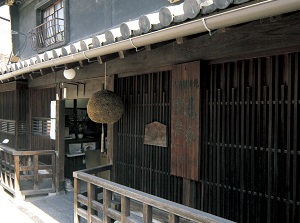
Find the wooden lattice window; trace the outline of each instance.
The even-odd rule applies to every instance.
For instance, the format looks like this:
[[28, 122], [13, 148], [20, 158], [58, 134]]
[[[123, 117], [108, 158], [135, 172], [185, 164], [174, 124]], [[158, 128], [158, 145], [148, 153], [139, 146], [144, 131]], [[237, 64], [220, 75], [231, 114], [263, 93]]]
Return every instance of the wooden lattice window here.
[[64, 40], [64, 5], [62, 0], [57, 0], [54, 4], [43, 10], [42, 14], [43, 20], [44, 44], [46, 47], [56, 43], [58, 43]]
[[51, 120], [50, 118], [33, 118], [32, 124], [33, 128], [32, 130], [33, 134], [48, 136], [50, 136]]

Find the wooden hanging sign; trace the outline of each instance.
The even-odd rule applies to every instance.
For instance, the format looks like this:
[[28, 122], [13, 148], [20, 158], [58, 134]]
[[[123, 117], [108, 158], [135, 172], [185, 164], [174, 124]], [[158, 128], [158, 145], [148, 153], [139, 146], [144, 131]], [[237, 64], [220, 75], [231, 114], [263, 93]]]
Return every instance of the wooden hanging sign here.
[[198, 180], [199, 176], [199, 136], [200, 132], [199, 128], [200, 98], [200, 62], [192, 62], [192, 63], [177, 65], [172, 68], [172, 97], [171, 120], [171, 174], [193, 180]]

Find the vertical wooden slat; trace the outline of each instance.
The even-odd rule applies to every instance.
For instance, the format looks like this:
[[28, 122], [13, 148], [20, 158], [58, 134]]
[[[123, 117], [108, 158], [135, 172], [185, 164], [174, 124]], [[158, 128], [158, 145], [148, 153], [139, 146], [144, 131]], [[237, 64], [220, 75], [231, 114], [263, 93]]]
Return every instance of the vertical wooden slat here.
[[[244, 173], [245, 175], [244, 177], [245, 191], [249, 191], [249, 187], [248, 187], [251, 177], [250, 172], [250, 168], [249, 168], [251, 161], [249, 154], [250, 150], [250, 129], [251, 131], [250, 122], [250, 96], [250, 89], [248, 86], [246, 89], [246, 104], [245, 127], [245, 154], [244, 159], [245, 165], [245, 169]], [[244, 218], [246, 219], [245, 222], [250, 222], [250, 214], [251, 210], [250, 203], [249, 204], [250, 200], [249, 198], [250, 196], [247, 192], [243, 195], [245, 196], [246, 210], [245, 216]]]
[[78, 210], [79, 204], [78, 199], [78, 195], [80, 192], [80, 180], [78, 180], [75, 176], [74, 178], [74, 223], [78, 223], [80, 222], [80, 218], [78, 214]]
[[[297, 204], [297, 181], [299, 185], [299, 186], [298, 190], [300, 189], [299, 176], [298, 177], [300, 168], [297, 168], [298, 162], [297, 163], [298, 149], [298, 144], [297, 146], [298, 140], [298, 105], [298, 94], [299, 72], [299, 54], [297, 53], [295, 54], [294, 63], [294, 107], [293, 128], [293, 199], [292, 217], [296, 222], [297, 214], [296, 209]], [[300, 220], [300, 211], [298, 214], [299, 215], [299, 219], [297, 220]], [[300, 195], [300, 191], [298, 192]]]
[[274, 77], [275, 81], [274, 85], [275, 89], [274, 95], [275, 99], [274, 121], [274, 132], [273, 136], [274, 140], [274, 154], [273, 171], [274, 169], [273, 178], [273, 188], [274, 203], [272, 212], [274, 217], [273, 220], [274, 223], [278, 222], [278, 220], [275, 216], [277, 215], [277, 202], [278, 204], [277, 198], [278, 192], [277, 194], [278, 188], [278, 165], [279, 167], [278, 158], [278, 141], [279, 137], [278, 133], [279, 105], [279, 79], [279, 58], [277, 55], [275, 58], [275, 68], [274, 73], [275, 71], [275, 75]]
[[[268, 128], [267, 125], [267, 111], [268, 105], [267, 107], [268, 99], [268, 86], [263, 86], [263, 109], [262, 128], [262, 137], [263, 141], [262, 142], [263, 146], [262, 157], [263, 155], [262, 162], [262, 186], [261, 184], [262, 192], [262, 200], [263, 206], [261, 211], [266, 211], [267, 213], [267, 201], [268, 197], [267, 190], [267, 170], [266, 172], [267, 164], [267, 157], [266, 159], [267, 151], [267, 133], [266, 133]], [[267, 221], [267, 215], [263, 215], [264, 217], [263, 221]], [[267, 196], [267, 199], [264, 197]]]
[[52, 189], [55, 189], [55, 183], [56, 169], [56, 154], [52, 154], [51, 157], [52, 172]]
[[243, 61], [241, 65], [241, 87], [241, 113], [240, 126], [241, 136], [240, 134], [241, 139], [240, 164], [240, 221], [243, 222], [244, 218], [244, 184], [245, 186], [244, 178], [244, 174], [245, 164], [244, 160], [245, 142], [245, 62]]
[[213, 190], [212, 186], [213, 178], [213, 166], [212, 162], [213, 160], [212, 156], [213, 152], [213, 119], [214, 121], [213, 114], [213, 82], [214, 78], [212, 70], [214, 68], [210, 68], [210, 98], [209, 103], [210, 107], [209, 112], [209, 121], [210, 119], [209, 126], [209, 137], [208, 164], [208, 198], [206, 201], [208, 205], [208, 207], [207, 211], [210, 213], [212, 213], [212, 196], [211, 196], [213, 192], [211, 191]]
[[92, 207], [92, 200], [93, 202], [96, 198], [95, 187], [96, 189], [95, 185], [92, 184], [88, 182], [87, 185], [88, 187], [87, 188], [88, 192], [87, 190], [88, 195], [87, 210], [87, 217], [88, 223], [91, 223], [92, 221], [92, 216], [95, 215], [95, 211]]
[[[235, 70], [234, 72], [236, 85], [237, 87], [236, 106], [236, 117], [235, 115], [236, 121], [236, 127], [235, 131], [236, 139], [235, 137], [236, 152], [235, 154], [236, 158], [235, 162], [236, 166], [236, 178], [235, 187], [238, 188], [240, 187], [240, 162], [240, 121], [241, 123], [240, 116], [240, 75], [238, 71], [238, 65], [236, 61], [235, 66]], [[240, 192], [236, 192], [236, 204], [237, 206], [236, 219], [242, 220], [242, 216], [238, 213], [240, 213], [241, 203], [239, 198], [237, 197], [241, 197], [241, 195], [239, 196], [237, 195], [241, 193]]]
[[[222, 189], [222, 195], [220, 205], [221, 203], [221, 208], [219, 217], [221, 213], [224, 216], [226, 216], [225, 211], [226, 206], [225, 201], [227, 201], [226, 196], [228, 192], [228, 183], [226, 179], [226, 172], [228, 172], [228, 166], [229, 162], [227, 162], [227, 151], [225, 151], [225, 144], [229, 142], [227, 141], [226, 143], [225, 129], [226, 121], [226, 109], [227, 107], [225, 99], [226, 91], [225, 87], [226, 83], [226, 77], [225, 66], [226, 65], [222, 64], [221, 71], [221, 89], [222, 94], [221, 98], [222, 104], [221, 109], [222, 107], [221, 116], [221, 152], [221, 180], [222, 185], [227, 185], [226, 190]], [[221, 187], [221, 185], [218, 186]], [[221, 188], [218, 189], [221, 190]]]
[[216, 186], [217, 178], [217, 161], [218, 163], [217, 156], [217, 133], [218, 129], [217, 124], [217, 75], [216, 66], [214, 66], [212, 76], [213, 74], [213, 128], [213, 133], [212, 138], [213, 140], [211, 142], [213, 151], [212, 152], [212, 167], [211, 165], [212, 171], [212, 178], [210, 182], [211, 184], [212, 192], [211, 196], [212, 194], [211, 200], [212, 200], [211, 204], [212, 208], [211, 213], [216, 214], [217, 210], [217, 184]]
[[13, 181], [14, 169], [13, 168], [14, 158], [12, 154], [9, 154], [9, 174], [8, 172], [9, 176], [9, 186], [11, 187], [15, 186], [13, 185]]
[[221, 119], [221, 89], [218, 89], [218, 96], [217, 122], [218, 129], [217, 132], [217, 162], [216, 169], [217, 167], [216, 174], [216, 186], [217, 191], [216, 208], [216, 215], [220, 216], [221, 200], [221, 190], [220, 186], [221, 182], [220, 170], [221, 166], [221, 154], [220, 139], [220, 135], [221, 127], [220, 129], [221, 123], [220, 125]]
[[143, 204], [143, 222], [146, 223], [152, 223], [152, 207], [144, 203]]
[[[19, 167], [20, 163], [20, 159], [19, 158], [21, 157], [17, 156], [14, 156], [14, 164], [15, 168], [14, 173], [15, 174], [14, 179], [15, 177], [14, 184], [14, 188], [17, 193], [20, 193], [20, 169], [19, 171], [20, 165]], [[3, 181], [3, 178], [2, 179]]]
[[171, 223], [179, 223], [179, 216], [177, 216], [173, 214], [170, 213], [168, 218], [168, 222]]
[[[258, 171], [261, 172], [261, 166], [263, 158], [261, 150], [261, 106], [262, 98], [261, 75], [261, 58], [258, 58], [257, 61], [257, 123], [256, 127], [257, 135], [257, 151], [259, 160], [258, 161]], [[261, 203], [262, 199], [258, 194], [258, 208], [257, 206], [258, 212], [257, 217], [257, 221], [260, 221], [261, 217], [261, 211], [262, 207]], [[257, 188], [261, 188], [262, 183], [262, 174], [259, 174], [258, 177], [258, 184]]]
[[38, 190], [38, 170], [39, 166], [38, 166], [39, 164], [38, 163], [39, 159], [38, 161], [38, 155], [34, 155], [33, 158], [33, 166], [34, 170], [33, 168], [34, 182], [34, 190]]
[[129, 215], [130, 217], [130, 199], [128, 197], [122, 196], [121, 197], [121, 223], [126, 223], [126, 219]]
[[272, 167], [273, 169], [272, 160], [272, 152], [273, 122], [273, 85], [272, 62], [272, 58], [268, 57], [270, 58], [267, 58], [267, 76], [269, 83], [268, 82], [269, 88], [269, 95], [268, 99], [269, 105], [269, 110], [268, 119], [269, 117], [268, 126], [268, 173], [267, 177], [268, 183], [267, 195], [268, 193], [267, 206], [267, 213], [268, 217], [267, 222], [271, 222], [272, 221], [271, 210], [271, 206], [272, 184]]
[[291, 60], [290, 55], [285, 55], [285, 63], [286, 69], [288, 80], [287, 99], [288, 97], [287, 106], [287, 126], [286, 145], [287, 149], [286, 162], [286, 190], [285, 188], [286, 194], [286, 222], [290, 222], [290, 199], [291, 191], [290, 182], [291, 162], [291, 122], [292, 100], [292, 87], [291, 89], [292, 83], [291, 64]]
[[[230, 132], [231, 140], [230, 138], [231, 146], [231, 167], [232, 177], [231, 184], [231, 188], [235, 187], [235, 183], [237, 175], [236, 173], [235, 156], [235, 146], [234, 148], [235, 142], [235, 128], [233, 128], [235, 125], [235, 115], [236, 117], [235, 102], [236, 97], [235, 94], [235, 90], [233, 87], [231, 90], [231, 125]], [[230, 206], [233, 207], [231, 213], [231, 214], [233, 217], [236, 213], [237, 206], [235, 202], [235, 193], [232, 189], [230, 194], [231, 196], [232, 197]]]
[[[227, 155], [226, 162], [226, 169], [225, 176], [227, 188], [226, 189], [227, 191], [224, 206], [225, 206], [226, 214], [223, 216], [228, 219], [231, 215], [232, 209], [234, 208], [230, 208], [231, 201], [230, 196], [230, 190], [229, 188], [231, 184], [231, 178], [227, 176], [229, 176], [233, 174], [232, 170], [232, 166], [233, 164], [231, 161], [231, 150], [230, 141], [231, 133], [230, 129], [231, 123], [231, 114], [230, 116], [231, 106], [230, 104], [231, 100], [231, 89], [230, 80], [232, 79], [230, 69], [230, 63], [228, 63], [226, 67], [226, 90], [227, 94], [225, 99], [225, 97], [223, 97], [223, 103], [227, 102], [226, 109], [226, 128], [224, 126], [223, 131], [226, 136], [226, 141], [227, 147], [224, 146], [224, 151], [226, 148], [226, 157]], [[226, 133], [225, 134], [225, 129], [226, 129]]]
[[[111, 191], [108, 190], [103, 188], [103, 222], [106, 223], [110, 223], [111, 221], [110, 217], [108, 215], [108, 209], [110, 208], [111, 204], [111, 198], [112, 194]], [[123, 204], [121, 202], [121, 208], [123, 208]], [[121, 221], [122, 223], [125, 221]]]
[[209, 166], [208, 168], [209, 162], [209, 148], [208, 144], [209, 138], [209, 131], [210, 131], [208, 126], [209, 126], [210, 119], [209, 112], [210, 106], [209, 102], [210, 102], [209, 98], [210, 98], [208, 89], [207, 91], [206, 89], [205, 96], [205, 116], [204, 123], [205, 121], [204, 128], [207, 131], [204, 131], [204, 162], [202, 166], [203, 168], [203, 177], [202, 188], [203, 193], [201, 203], [202, 210], [207, 212], [208, 210], [208, 200], [209, 186], [207, 183], [209, 180]]
[[257, 220], [258, 211], [256, 210], [258, 209], [257, 205], [255, 205], [258, 199], [254, 194], [256, 190], [256, 177], [255, 179], [256, 174], [255, 174], [259, 168], [257, 168], [258, 164], [257, 157], [258, 156], [254, 155], [259, 153], [259, 147], [257, 147], [257, 151], [255, 151], [255, 140], [256, 142], [260, 141], [256, 138], [258, 137], [256, 125], [258, 120], [258, 116], [260, 116], [260, 114], [256, 113], [256, 88], [257, 90], [256, 83], [256, 74], [257, 70], [255, 70], [254, 66], [254, 62], [252, 59], [250, 62], [250, 74], [252, 77], [252, 96], [251, 100], [252, 104], [251, 113], [252, 113], [250, 118], [251, 122], [251, 144], [250, 149], [251, 147], [250, 156], [251, 164], [248, 166], [250, 166], [251, 174], [251, 200], [250, 204], [252, 208], [251, 215], [251, 219], [253, 215], [256, 220]]

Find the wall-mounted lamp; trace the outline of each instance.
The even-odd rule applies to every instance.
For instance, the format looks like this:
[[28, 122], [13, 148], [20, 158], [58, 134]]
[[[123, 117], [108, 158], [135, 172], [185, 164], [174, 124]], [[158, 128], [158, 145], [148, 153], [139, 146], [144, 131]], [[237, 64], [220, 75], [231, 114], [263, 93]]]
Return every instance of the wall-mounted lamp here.
[[76, 75], [76, 71], [75, 70], [71, 68], [72, 69], [65, 69], [63, 73], [63, 74], [65, 78], [71, 80], [69, 79], [74, 79]]

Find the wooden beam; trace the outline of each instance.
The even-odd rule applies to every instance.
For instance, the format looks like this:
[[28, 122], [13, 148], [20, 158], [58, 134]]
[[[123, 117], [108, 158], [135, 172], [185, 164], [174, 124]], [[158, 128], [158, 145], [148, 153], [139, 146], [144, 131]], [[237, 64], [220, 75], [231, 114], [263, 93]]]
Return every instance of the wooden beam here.
[[24, 81], [13, 81], [15, 82], [10, 82], [3, 84], [1, 84], [0, 92], [14, 91], [18, 89], [26, 89], [28, 85], [28, 83]]

